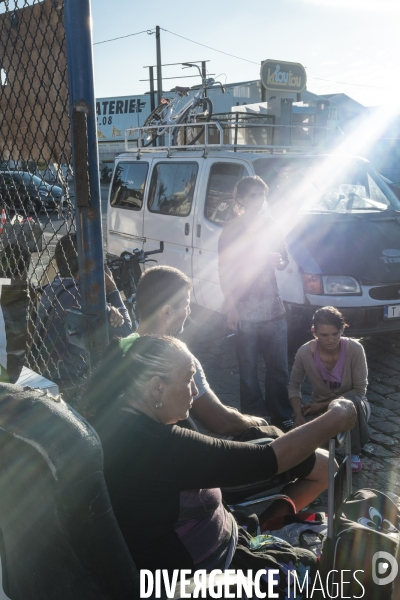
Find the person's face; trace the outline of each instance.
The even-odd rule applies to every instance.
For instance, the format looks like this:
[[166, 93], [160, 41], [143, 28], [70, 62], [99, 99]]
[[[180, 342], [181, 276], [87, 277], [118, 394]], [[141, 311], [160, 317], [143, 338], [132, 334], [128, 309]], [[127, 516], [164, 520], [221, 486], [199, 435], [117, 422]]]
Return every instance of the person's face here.
[[170, 317], [170, 321], [168, 333], [170, 335], [176, 335], [182, 332], [184, 327], [185, 322], [191, 312], [190, 307], [190, 290], [181, 293], [181, 298], [175, 307], [171, 307]]
[[262, 209], [267, 196], [264, 188], [258, 185], [251, 185], [245, 194], [238, 199], [244, 210], [246, 215], [255, 215], [260, 213]]
[[341, 337], [343, 333], [343, 329], [338, 329], [335, 325], [322, 324], [313, 330], [314, 336], [317, 340], [319, 346], [324, 349], [331, 351], [338, 346]]
[[188, 417], [190, 409], [193, 403], [193, 398], [199, 393], [193, 378], [195, 372], [195, 368], [194, 364], [190, 358], [186, 356], [176, 367], [172, 369], [167, 380], [162, 383], [162, 388], [160, 398], [163, 407], [159, 411], [160, 420], [165, 424], [173, 424]]

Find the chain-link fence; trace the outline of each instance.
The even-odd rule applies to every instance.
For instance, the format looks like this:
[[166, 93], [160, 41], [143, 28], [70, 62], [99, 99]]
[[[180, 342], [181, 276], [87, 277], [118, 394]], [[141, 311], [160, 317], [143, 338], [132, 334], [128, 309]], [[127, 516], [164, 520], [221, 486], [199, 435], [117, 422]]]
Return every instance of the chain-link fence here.
[[0, 360], [2, 378], [17, 381], [23, 365], [23, 382], [29, 383], [34, 371], [58, 384], [61, 391], [67, 392], [85, 379], [89, 364], [87, 352], [68, 341], [65, 326], [65, 311], [69, 308], [80, 308], [80, 298], [75, 219], [75, 186], [72, 162], [65, 31], [64, 24], [64, 0], [6, 0], [0, 7], [1, 79], [0, 98], [1, 121], [0, 128], [0, 208], [1, 212], [0, 257], [1, 297], [0, 332]]

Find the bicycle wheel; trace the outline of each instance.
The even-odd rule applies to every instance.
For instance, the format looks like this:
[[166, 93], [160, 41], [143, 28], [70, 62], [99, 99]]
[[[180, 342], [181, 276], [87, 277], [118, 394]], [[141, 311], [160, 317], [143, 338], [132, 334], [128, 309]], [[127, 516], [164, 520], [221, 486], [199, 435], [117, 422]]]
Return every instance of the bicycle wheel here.
[[[186, 110], [178, 120], [178, 124], [189, 123], [198, 123], [210, 121], [213, 111], [213, 104], [209, 98], [202, 98], [197, 103]], [[173, 130], [172, 141], [173, 139], [173, 145], [191, 145], [196, 143], [203, 134], [205, 129], [204, 125], [197, 125], [192, 127], [178, 127]]]
[[162, 103], [151, 112], [144, 122], [143, 127], [150, 127], [154, 126], [154, 129], [148, 129], [142, 132], [141, 136], [142, 142], [142, 146], [146, 147], [152, 144], [160, 134], [161, 136], [165, 129], [162, 126], [163, 122], [166, 118], [168, 113], [169, 105], [168, 103]]

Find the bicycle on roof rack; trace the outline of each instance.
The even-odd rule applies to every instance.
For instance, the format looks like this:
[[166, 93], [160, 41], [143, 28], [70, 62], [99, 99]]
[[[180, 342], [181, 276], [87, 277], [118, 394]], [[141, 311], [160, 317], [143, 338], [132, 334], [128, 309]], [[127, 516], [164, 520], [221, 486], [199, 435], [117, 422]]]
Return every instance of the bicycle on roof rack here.
[[[211, 101], [206, 95], [207, 88], [215, 84], [220, 84], [222, 93], [226, 91], [222, 83], [203, 76], [199, 66], [191, 63], [182, 63], [183, 68], [196, 67], [202, 80], [202, 83], [197, 93], [180, 108], [179, 107], [183, 97], [188, 95], [192, 88], [177, 86], [170, 91], [176, 93], [178, 97], [170, 99], [163, 98], [161, 104], [152, 111], [145, 121], [137, 144], [145, 148], [154, 143], [157, 138], [168, 132], [171, 136], [173, 145], [183, 144], [188, 145], [195, 144], [204, 132], [204, 126], [198, 124], [210, 121], [213, 111], [213, 105]], [[171, 130], [171, 125], [188, 124], [189, 122], [197, 125], [193, 127], [177, 127]]]
[[133, 329], [136, 329], [138, 325], [138, 320], [136, 308], [136, 292], [138, 283], [142, 273], [141, 265], [150, 262], [158, 262], [154, 259], [149, 259], [146, 257], [155, 254], [164, 252], [164, 242], [161, 240], [159, 249], [145, 252], [137, 247], [131, 252], [126, 251], [122, 253], [120, 257], [110, 257], [105, 260], [111, 272], [118, 290], [123, 292], [125, 298], [124, 302], [126, 306], [132, 322]]

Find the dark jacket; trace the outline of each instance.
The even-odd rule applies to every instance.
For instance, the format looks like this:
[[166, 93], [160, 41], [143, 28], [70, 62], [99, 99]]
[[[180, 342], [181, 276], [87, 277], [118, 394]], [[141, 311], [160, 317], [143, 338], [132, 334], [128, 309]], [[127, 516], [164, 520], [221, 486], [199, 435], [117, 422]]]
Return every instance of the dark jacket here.
[[[35, 325], [34, 342], [38, 350], [38, 365], [43, 375], [62, 385], [71, 386], [87, 372], [88, 365], [85, 351], [67, 342], [65, 327], [65, 318], [66, 310], [73, 308], [80, 308], [79, 282], [71, 278], [57, 278], [45, 288], [41, 298]], [[132, 331], [132, 327], [128, 312], [124, 305], [120, 293], [116, 290], [107, 296], [107, 302], [118, 309], [125, 319], [122, 327], [114, 328], [109, 324], [109, 332], [110, 338], [128, 336]]]

